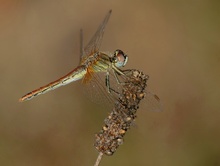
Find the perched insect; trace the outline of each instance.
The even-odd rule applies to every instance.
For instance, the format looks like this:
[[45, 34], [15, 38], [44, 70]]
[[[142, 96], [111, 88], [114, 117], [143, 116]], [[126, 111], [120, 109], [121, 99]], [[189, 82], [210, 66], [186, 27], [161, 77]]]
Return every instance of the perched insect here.
[[[87, 47], [83, 48], [82, 30], [81, 32], [81, 36], [80, 59], [80, 63], [77, 67], [67, 74], [59, 79], [39, 88], [28, 93], [19, 99], [20, 102], [26, 101], [31, 99], [37, 96], [45, 93], [78, 80], [82, 79], [83, 84], [92, 84], [91, 88], [96, 89], [92, 91], [101, 92], [100, 94], [104, 94], [104, 98], [112, 99], [112, 92], [117, 95], [117, 89], [113, 88], [113, 86], [120, 87], [124, 79], [121, 77], [125, 77], [126, 75], [124, 71], [121, 68], [125, 66], [128, 60], [128, 56], [121, 50], [118, 49], [113, 53], [99, 51], [99, 50], [104, 33], [105, 28], [108, 21], [111, 15], [112, 11], [110, 10], [107, 14], [94, 35], [86, 46]], [[146, 91], [146, 95], [145, 97], [148, 101], [153, 107], [149, 109], [155, 109], [160, 110], [160, 104], [159, 99], [156, 95], [149, 93], [151, 92]], [[106, 77], [100, 77], [100, 73]]]

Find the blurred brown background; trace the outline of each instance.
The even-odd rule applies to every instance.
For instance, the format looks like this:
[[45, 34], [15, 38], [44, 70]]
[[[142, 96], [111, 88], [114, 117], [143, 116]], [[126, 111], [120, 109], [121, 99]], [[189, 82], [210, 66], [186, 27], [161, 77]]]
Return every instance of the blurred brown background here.
[[108, 112], [89, 101], [82, 93], [80, 82], [68, 85], [24, 103], [19, 103], [18, 99], [27, 92], [52, 81], [67, 73], [79, 64], [79, 29], [84, 28], [85, 43], [89, 40], [109, 9], [114, 10], [106, 29], [101, 49], [105, 51], [113, 51], [118, 48], [124, 50], [129, 56], [129, 61], [126, 68], [138, 68], [150, 76], [149, 88], [160, 97], [164, 108], [164, 112], [149, 112], [139, 109], [136, 125], [125, 135], [125, 142], [112, 157], [104, 157], [100, 165], [105, 166], [115, 165], [162, 166], [215, 166], [220, 165], [220, 109], [219, 98], [220, 90], [219, 86], [220, 82], [219, 72], [220, 68], [220, 16], [220, 1], [199, 0], [189, 1], [160, 0], [136, 1], [115, 1], [91, 0], [85, 1], [67, 0], [63, 1], [55, 0], [51, 1], [47, 0], [30, 1], [24, 0], [0, 0], [0, 73], [1, 77], [0, 90], [0, 166], [69, 166], [73, 165], [82, 166], [89, 166], [93, 165], [98, 154], [93, 146], [95, 133], [99, 131]]

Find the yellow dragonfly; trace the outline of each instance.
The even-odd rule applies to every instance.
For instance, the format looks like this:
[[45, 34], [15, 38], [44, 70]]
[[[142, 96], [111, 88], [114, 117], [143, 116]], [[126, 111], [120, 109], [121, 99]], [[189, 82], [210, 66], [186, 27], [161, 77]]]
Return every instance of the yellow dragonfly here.
[[[128, 56], [122, 51], [118, 49], [113, 53], [109, 53], [100, 51], [99, 50], [104, 33], [105, 28], [108, 21], [111, 15], [112, 11], [111, 9], [106, 15], [104, 19], [91, 39], [84, 49], [83, 46], [83, 35], [81, 29], [81, 39], [80, 44], [81, 42], [80, 53], [80, 62], [79, 66], [74, 69], [70, 72], [64, 76], [48, 84], [30, 92], [25, 95], [18, 100], [21, 102], [29, 100], [35, 97], [70, 83], [81, 79], [84, 84], [90, 83], [92, 84], [95, 82], [96, 85], [91, 85], [99, 89], [95, 89], [95, 91], [99, 91], [100, 87], [102, 88], [102, 95], [105, 90], [105, 97], [112, 99], [108, 96], [115, 96], [110, 92], [119, 93], [115, 89], [110, 86], [113, 84], [119, 84], [115, 86], [119, 88], [121, 83], [119, 77], [123, 76], [127, 77], [124, 71], [120, 69], [125, 66], [128, 60]], [[160, 109], [160, 105], [159, 98], [155, 95], [154, 95], [149, 92], [148, 91], [146, 97], [149, 103], [157, 110]], [[105, 73], [104, 84], [106, 85], [100, 85], [100, 81], [104, 82], [103, 81], [103, 77], [96, 76], [96, 73]], [[115, 79], [110, 79], [111, 74]], [[111, 80], [112, 80], [116, 83], [111, 83]], [[93, 90], [94, 88], [90, 86]]]
[[106, 53], [99, 51], [99, 49], [104, 32], [105, 27], [110, 17], [112, 11], [110, 10], [107, 14], [103, 21], [94, 35], [86, 47], [83, 50], [82, 37], [82, 30], [81, 33], [81, 48], [80, 65], [70, 72], [64, 76], [55, 81], [52, 82], [28, 93], [19, 99], [20, 103], [21, 102], [31, 99], [37, 96], [45, 93], [78, 80], [83, 79], [83, 83], [88, 83], [92, 78], [94, 73], [99, 72], [105, 72], [106, 74], [106, 81], [107, 91], [110, 93], [111, 90], [109, 84], [109, 70], [113, 70], [115, 74], [123, 75], [122, 71], [118, 68], [125, 66], [127, 62], [128, 58], [121, 50], [117, 50], [113, 53], [115, 54]]

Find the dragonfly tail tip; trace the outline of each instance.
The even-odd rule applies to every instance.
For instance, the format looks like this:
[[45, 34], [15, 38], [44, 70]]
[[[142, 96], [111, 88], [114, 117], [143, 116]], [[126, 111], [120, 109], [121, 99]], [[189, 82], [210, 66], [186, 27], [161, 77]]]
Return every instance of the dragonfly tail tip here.
[[24, 101], [22, 97], [21, 99], [20, 97], [19, 102], [23, 102]]

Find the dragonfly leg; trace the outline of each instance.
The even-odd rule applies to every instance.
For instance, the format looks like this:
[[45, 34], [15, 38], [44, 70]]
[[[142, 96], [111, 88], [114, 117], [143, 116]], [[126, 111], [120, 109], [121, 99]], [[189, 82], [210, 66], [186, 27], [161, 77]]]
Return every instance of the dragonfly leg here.
[[124, 85], [125, 83], [126, 82], [121, 82], [118, 77], [118, 73], [116, 73], [113, 69], [113, 73], [116, 80], [118, 84]]
[[124, 79], [127, 78], [129, 78], [129, 72], [131, 72], [131, 70], [129, 69], [125, 70], [121, 70], [118, 68], [114, 66], [111, 67], [113, 67], [112, 71], [113, 69], [113, 73], [116, 80], [118, 84], [123, 85], [127, 84], [127, 82], [123, 82], [119, 80], [121, 79], [118, 78], [119, 75], [124, 77]]
[[129, 72], [133, 71], [129, 69], [125, 70], [123, 70], [123, 74], [127, 76]]
[[118, 84], [123, 85], [127, 84], [127, 82], [124, 82], [120, 81], [119, 77], [118, 79], [118, 75], [123, 75], [125, 77], [129, 77], [124, 73], [126, 72], [130, 72], [130, 70], [119, 71], [121, 72], [119, 74], [117, 71], [113, 70], [113, 73], [116, 80]]
[[115, 93], [118, 95], [119, 95], [119, 92], [118, 92], [112, 88], [111, 89], [110, 84], [109, 73], [107, 70], [105, 81], [107, 89], [107, 92], [110, 93], [114, 92]]
[[109, 72], [107, 72], [106, 75], [105, 81], [107, 89], [107, 92], [110, 93], [111, 93], [110, 90], [110, 85], [109, 76]]

